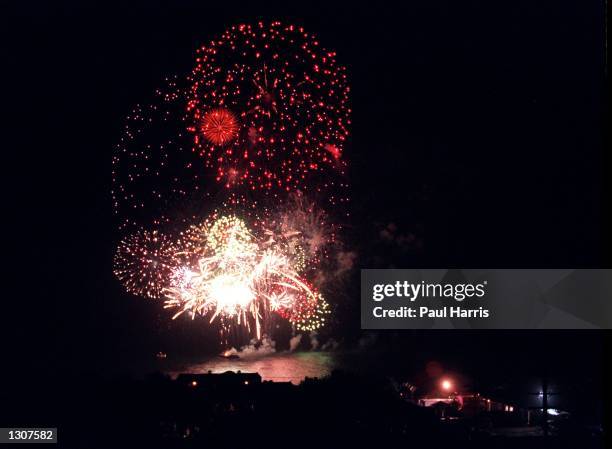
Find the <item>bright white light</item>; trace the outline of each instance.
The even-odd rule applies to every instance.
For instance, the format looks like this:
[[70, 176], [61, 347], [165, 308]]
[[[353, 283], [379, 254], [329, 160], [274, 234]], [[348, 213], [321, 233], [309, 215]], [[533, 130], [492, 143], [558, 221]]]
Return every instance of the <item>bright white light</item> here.
[[229, 275], [219, 275], [210, 282], [210, 296], [217, 305], [217, 308], [226, 313], [233, 314], [242, 309], [246, 309], [254, 298], [253, 291], [249, 288], [248, 281], [237, 276]]
[[[232, 216], [218, 218], [210, 228], [203, 229], [206, 235], [203, 249], [198, 246], [198, 256], [197, 267], [187, 266], [176, 269], [171, 278], [171, 285], [163, 291], [167, 298], [164, 308], [179, 308], [173, 319], [187, 311], [193, 319], [196, 314], [209, 316], [212, 323], [218, 316], [230, 318], [249, 327], [254, 320], [257, 338], [261, 338], [261, 329], [262, 309], [274, 312], [293, 309], [301, 298], [317, 303], [323, 300], [299, 276], [292, 256], [288, 249], [280, 246], [270, 247], [254, 238], [242, 220]], [[300, 323], [295, 326], [299, 329]]]
[[443, 379], [445, 380], [442, 380], [441, 385], [442, 389], [446, 391], [450, 391], [452, 389], [453, 385], [451, 381], [447, 379]]

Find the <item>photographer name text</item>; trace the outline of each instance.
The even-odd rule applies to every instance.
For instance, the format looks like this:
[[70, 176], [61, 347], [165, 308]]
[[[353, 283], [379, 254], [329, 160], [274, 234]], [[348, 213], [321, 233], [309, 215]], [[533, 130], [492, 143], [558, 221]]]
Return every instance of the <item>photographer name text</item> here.
[[[371, 298], [376, 303], [380, 303], [371, 309], [373, 317], [379, 319], [394, 318], [489, 318], [491, 314], [490, 310], [482, 306], [474, 307], [468, 307], [464, 304], [451, 306], [441, 304], [437, 301], [453, 301], [460, 304], [467, 299], [482, 301], [486, 294], [487, 280], [480, 283], [457, 284], [453, 283], [427, 283], [423, 281], [419, 283], [413, 283], [406, 281], [397, 281], [393, 283], [373, 285]], [[397, 306], [397, 299], [409, 301], [410, 305]], [[414, 301], [428, 301], [429, 305], [415, 305]], [[388, 299], [393, 299], [396, 305], [389, 307]], [[385, 308], [381, 301], [385, 301]], [[436, 304], [429, 302], [433, 300]]]

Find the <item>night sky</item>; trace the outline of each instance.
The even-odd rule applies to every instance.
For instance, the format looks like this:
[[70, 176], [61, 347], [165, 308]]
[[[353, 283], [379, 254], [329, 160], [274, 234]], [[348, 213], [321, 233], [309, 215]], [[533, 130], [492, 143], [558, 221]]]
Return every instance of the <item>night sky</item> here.
[[[164, 77], [189, 71], [197, 47], [234, 23], [264, 19], [291, 21], [319, 34], [322, 43], [338, 51], [338, 60], [348, 67], [352, 88], [353, 128], [346, 154], [349, 158], [354, 220], [346, 233], [359, 257], [357, 267], [486, 268], [569, 268], [610, 267], [610, 256], [605, 254], [605, 223], [603, 118], [604, 113], [603, 2], [517, 1], [503, 4], [489, 1], [417, 1], [360, 5], [355, 2], [161, 2], [43, 2], [31, 1], [2, 13], [3, 86], [10, 113], [3, 145], [5, 159], [3, 182], [8, 270], [4, 288], [9, 351], [19, 370], [67, 371], [112, 364], [120, 371], [132, 354], [151, 353], [159, 348], [197, 348], [213, 340], [203, 326], [170, 324], [160, 305], [128, 296], [112, 277], [112, 257], [117, 239], [110, 194], [112, 146], [120, 136], [122, 120], [136, 102], [148, 102]], [[418, 351], [458, 364], [468, 363], [479, 373], [488, 371], [475, 355], [457, 356], [459, 348], [470, 347], [515, 366], [541, 355], [543, 346], [554, 360], [578, 360], [592, 373], [602, 361], [603, 332], [488, 332], [485, 339], [481, 332], [388, 333], [379, 337], [397, 342], [419, 342]], [[334, 331], [334, 339], [359, 339], [358, 290], [350, 285], [340, 303], [345, 314]], [[384, 229], [392, 229], [394, 239], [382, 239]]]

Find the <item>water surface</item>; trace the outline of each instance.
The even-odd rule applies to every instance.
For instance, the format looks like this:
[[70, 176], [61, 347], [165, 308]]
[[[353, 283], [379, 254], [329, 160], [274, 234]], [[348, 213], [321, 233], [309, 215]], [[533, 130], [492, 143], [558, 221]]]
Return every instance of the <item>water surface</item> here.
[[171, 376], [175, 376], [182, 372], [201, 374], [209, 372], [218, 373], [229, 371], [255, 372], [260, 374], [263, 380], [279, 382], [291, 382], [297, 385], [307, 377], [324, 377], [330, 374], [333, 369], [338, 367], [337, 360], [331, 352], [273, 352], [264, 354], [246, 354], [237, 359], [230, 359], [222, 357], [214, 357], [204, 361], [187, 364], [178, 370], [168, 371]]

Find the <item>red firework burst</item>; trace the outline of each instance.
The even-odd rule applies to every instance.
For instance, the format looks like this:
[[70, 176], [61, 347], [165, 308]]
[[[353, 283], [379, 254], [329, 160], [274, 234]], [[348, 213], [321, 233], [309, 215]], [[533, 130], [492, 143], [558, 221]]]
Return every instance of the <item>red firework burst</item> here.
[[203, 134], [208, 141], [215, 145], [224, 145], [235, 139], [238, 135], [238, 123], [236, 117], [228, 110], [223, 108], [219, 108], [206, 112], [202, 119], [200, 128]]
[[[199, 139], [197, 125], [189, 128], [196, 133], [194, 150], [204, 158], [207, 166], [216, 170], [218, 182], [232, 188], [264, 191], [276, 196], [280, 191], [307, 190], [328, 191], [339, 187], [333, 183], [339, 173], [344, 173], [343, 151], [350, 125], [349, 89], [345, 68], [336, 62], [336, 53], [323, 48], [316, 37], [302, 28], [277, 22], [234, 26], [198, 51], [197, 63], [192, 74], [187, 110], [195, 124], [207, 119], [210, 108], [230, 108], [240, 119], [239, 132], [235, 131], [234, 138], [220, 153], [213, 138]], [[335, 195], [329, 200], [335, 207], [339, 197]]]

